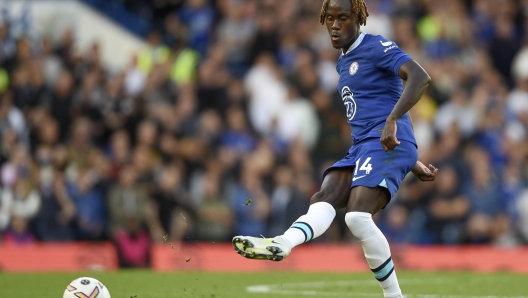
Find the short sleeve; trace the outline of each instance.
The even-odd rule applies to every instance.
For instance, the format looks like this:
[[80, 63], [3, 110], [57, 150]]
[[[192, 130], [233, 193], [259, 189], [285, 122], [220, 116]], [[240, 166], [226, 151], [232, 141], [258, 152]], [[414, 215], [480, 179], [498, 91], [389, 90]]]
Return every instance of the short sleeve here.
[[378, 69], [385, 71], [390, 71], [397, 75], [402, 64], [413, 59], [406, 54], [397, 46], [395, 42], [388, 40], [381, 36], [375, 36], [370, 45], [370, 59]]

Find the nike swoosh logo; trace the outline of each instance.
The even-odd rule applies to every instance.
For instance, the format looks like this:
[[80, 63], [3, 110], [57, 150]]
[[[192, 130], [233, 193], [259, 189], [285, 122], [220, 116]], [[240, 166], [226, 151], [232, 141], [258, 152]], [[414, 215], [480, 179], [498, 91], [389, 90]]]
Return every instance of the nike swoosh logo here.
[[353, 177], [352, 181], [355, 181], [364, 177], [366, 177], [366, 175], [361, 176]]
[[275, 244], [276, 244], [283, 245], [279, 243], [274, 241], [275, 240], [270, 241]]
[[383, 42], [380, 40], [381, 45], [384, 46], [388, 46], [392, 45], [393, 42], [389, 41], [387, 42]]

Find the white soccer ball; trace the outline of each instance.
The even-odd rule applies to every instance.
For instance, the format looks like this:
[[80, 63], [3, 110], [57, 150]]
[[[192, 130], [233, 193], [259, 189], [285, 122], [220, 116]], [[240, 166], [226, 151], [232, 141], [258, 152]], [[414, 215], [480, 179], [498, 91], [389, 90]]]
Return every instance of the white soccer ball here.
[[111, 298], [108, 288], [96, 279], [88, 277], [81, 277], [71, 282], [64, 291], [63, 298]]

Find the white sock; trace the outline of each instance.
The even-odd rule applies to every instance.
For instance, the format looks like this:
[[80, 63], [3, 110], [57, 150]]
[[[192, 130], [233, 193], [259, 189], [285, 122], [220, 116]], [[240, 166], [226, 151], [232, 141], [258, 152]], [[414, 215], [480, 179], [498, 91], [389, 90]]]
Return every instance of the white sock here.
[[359, 241], [363, 248], [365, 256], [370, 267], [383, 290], [385, 298], [401, 297], [402, 293], [394, 269], [394, 265], [391, 258], [390, 248], [388, 242], [385, 237], [373, 221], [371, 213], [359, 212], [348, 212], [345, 217], [345, 221], [351, 232]]
[[291, 244], [290, 249], [303, 243], [318, 237], [324, 233], [330, 226], [337, 213], [331, 204], [324, 202], [318, 202], [311, 205], [307, 213], [294, 222], [290, 228], [280, 237], [288, 241], [287, 245]]

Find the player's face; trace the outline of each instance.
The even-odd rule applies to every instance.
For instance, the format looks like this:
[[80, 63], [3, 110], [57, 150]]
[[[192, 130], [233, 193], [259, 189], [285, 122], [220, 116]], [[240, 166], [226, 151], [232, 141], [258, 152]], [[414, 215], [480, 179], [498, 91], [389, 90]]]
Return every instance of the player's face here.
[[356, 16], [352, 14], [351, 4], [351, 0], [331, 0], [327, 8], [325, 21], [328, 32], [331, 38], [332, 46], [337, 49], [348, 48], [356, 39], [359, 33], [359, 28]]

